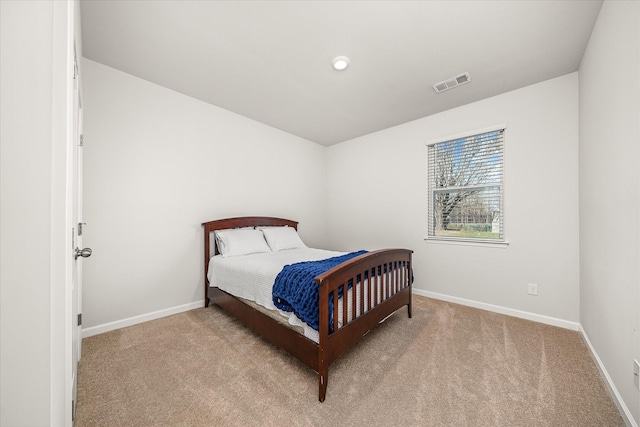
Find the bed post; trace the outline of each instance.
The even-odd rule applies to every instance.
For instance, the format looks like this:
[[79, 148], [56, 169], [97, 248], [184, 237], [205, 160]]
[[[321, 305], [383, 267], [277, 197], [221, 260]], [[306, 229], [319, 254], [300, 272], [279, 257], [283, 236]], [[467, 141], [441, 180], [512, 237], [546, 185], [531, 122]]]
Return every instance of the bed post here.
[[408, 318], [412, 318], [412, 290], [413, 278], [412, 259], [412, 255], [410, 252], [409, 257], [409, 261], [407, 264], [406, 271], [408, 283], [409, 293], [409, 301], [407, 305], [408, 314]]
[[207, 276], [208, 264], [210, 257], [210, 232], [209, 227], [207, 223], [203, 223], [204, 229], [204, 306], [207, 307], [209, 306], [208, 290], [208, 278]]
[[321, 283], [318, 284], [319, 306], [319, 322], [318, 361], [319, 391], [319, 401], [324, 402], [326, 395], [328, 376], [328, 363], [324, 353], [325, 346], [328, 340], [329, 328], [329, 323], [328, 302], [329, 296], [326, 291], [327, 287]]
[[327, 385], [328, 375], [328, 368], [323, 362], [318, 370], [320, 370], [319, 375], [319, 401], [324, 403], [326, 396]]

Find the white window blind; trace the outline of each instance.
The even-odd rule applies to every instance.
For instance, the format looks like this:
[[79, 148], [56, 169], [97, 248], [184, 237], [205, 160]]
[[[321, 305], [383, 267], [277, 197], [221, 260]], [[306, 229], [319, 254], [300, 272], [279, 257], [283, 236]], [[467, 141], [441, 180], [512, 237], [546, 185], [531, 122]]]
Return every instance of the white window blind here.
[[485, 242], [504, 242], [503, 168], [504, 154], [504, 126], [488, 131], [435, 143], [428, 144], [429, 201], [428, 218], [428, 239]]

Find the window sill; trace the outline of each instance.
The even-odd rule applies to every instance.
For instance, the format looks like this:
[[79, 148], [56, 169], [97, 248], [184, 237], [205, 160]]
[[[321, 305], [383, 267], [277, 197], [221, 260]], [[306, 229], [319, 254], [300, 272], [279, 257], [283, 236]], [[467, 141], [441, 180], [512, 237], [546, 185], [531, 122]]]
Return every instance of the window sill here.
[[440, 244], [451, 245], [456, 245], [471, 246], [482, 247], [501, 248], [505, 248], [509, 245], [509, 241], [497, 241], [495, 242], [484, 240], [456, 239], [449, 238], [425, 237], [424, 240], [428, 243]]

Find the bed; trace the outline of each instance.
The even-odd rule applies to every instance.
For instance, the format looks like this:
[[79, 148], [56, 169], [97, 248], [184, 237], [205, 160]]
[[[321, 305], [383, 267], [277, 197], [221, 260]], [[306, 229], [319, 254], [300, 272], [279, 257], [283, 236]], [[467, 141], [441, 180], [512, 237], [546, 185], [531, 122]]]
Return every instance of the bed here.
[[214, 304], [278, 347], [283, 349], [318, 373], [319, 390], [318, 401], [323, 402], [326, 396], [329, 366], [366, 334], [398, 309], [407, 306], [408, 317], [411, 318], [412, 265], [412, 251], [407, 249], [387, 249], [372, 251], [356, 256], [316, 276], [314, 280], [318, 288], [317, 339], [312, 339], [289, 325], [270, 316], [254, 304], [249, 304], [243, 299], [210, 284], [209, 266], [215, 256], [220, 256], [214, 232], [223, 230], [248, 229], [259, 227], [290, 227], [297, 230], [298, 223], [292, 220], [269, 217], [237, 217], [206, 222], [202, 224], [204, 228], [204, 279], [205, 305]]

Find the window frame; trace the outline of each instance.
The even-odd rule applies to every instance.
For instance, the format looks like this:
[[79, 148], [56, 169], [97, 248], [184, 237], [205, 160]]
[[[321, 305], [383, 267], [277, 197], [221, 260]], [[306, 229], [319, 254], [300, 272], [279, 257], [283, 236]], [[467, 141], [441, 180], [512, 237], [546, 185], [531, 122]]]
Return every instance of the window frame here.
[[[427, 199], [428, 203], [427, 210], [427, 233], [424, 239], [430, 243], [459, 244], [464, 245], [496, 247], [505, 247], [509, 244], [506, 238], [505, 203], [505, 175], [506, 153], [506, 144], [507, 126], [505, 122], [488, 127], [427, 141], [425, 144], [427, 148], [427, 181], [428, 195]], [[502, 178], [499, 184], [490, 183], [486, 186], [497, 186], [500, 188], [501, 206], [501, 221], [502, 237], [497, 239], [491, 238], [464, 237], [454, 236], [436, 236], [433, 223], [435, 222], [431, 217], [434, 213], [434, 195], [437, 189], [433, 188], [432, 171], [429, 154], [429, 148], [438, 144], [493, 132], [502, 130]]]

